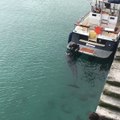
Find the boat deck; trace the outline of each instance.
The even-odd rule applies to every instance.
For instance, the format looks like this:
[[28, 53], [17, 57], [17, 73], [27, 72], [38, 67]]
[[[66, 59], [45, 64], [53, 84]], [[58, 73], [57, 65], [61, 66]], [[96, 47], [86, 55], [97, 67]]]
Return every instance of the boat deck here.
[[95, 30], [96, 25], [97, 26], [99, 26], [103, 29], [102, 30], [101, 34], [100, 34], [96, 36], [104, 39], [115, 40], [116, 40], [117, 36], [118, 38], [118, 34], [120, 31], [120, 21], [118, 21], [118, 17], [114, 16], [110, 16], [109, 14], [102, 14], [102, 17], [101, 14], [91, 12], [89, 13], [79, 22], [75, 28], [75, 30], [77, 33], [86, 34], [84, 35], [89, 35], [90, 31]]
[[[103, 58], [108, 58], [112, 53], [112, 51], [108, 51], [100, 49], [95, 48], [94, 46], [95, 45], [89, 42], [85, 45], [79, 44], [79, 48], [80, 48], [78, 52], [82, 53], [96, 57]], [[70, 44], [74, 43], [75, 42], [70, 42], [67, 46], [68, 49], [71, 49], [69, 48]], [[100, 45], [100, 44], [99, 43], [99, 45]]]

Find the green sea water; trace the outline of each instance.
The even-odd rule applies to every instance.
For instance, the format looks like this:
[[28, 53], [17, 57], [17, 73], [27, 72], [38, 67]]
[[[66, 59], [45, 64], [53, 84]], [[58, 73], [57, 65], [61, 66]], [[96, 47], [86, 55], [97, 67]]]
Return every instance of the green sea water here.
[[108, 71], [110, 64], [110, 60], [104, 61], [97, 59], [92, 58], [88, 56], [82, 55], [78, 58], [70, 58], [65, 55], [66, 48], [68, 36], [74, 27], [74, 23], [78, 18], [83, 16], [90, 8], [88, 3], [84, 0], [77, 0], [75, 1], [65, 0], [11, 0], [1, 0], [0, 3], [0, 120], [87, 120], [90, 112], [95, 111], [98, 103], [100, 94], [104, 84]]

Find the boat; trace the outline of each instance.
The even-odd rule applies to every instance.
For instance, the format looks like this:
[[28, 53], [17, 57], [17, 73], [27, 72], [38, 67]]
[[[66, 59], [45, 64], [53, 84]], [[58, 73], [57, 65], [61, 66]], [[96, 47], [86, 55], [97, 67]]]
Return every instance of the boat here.
[[76, 22], [73, 30], [69, 35], [67, 49], [67, 53], [69, 56], [69, 53], [80, 53], [90, 55], [90, 56], [94, 56], [100, 58], [107, 58], [116, 52], [117, 47], [119, 43], [120, 37], [120, 0], [93, 0], [91, 4], [91, 10], [85, 15]]

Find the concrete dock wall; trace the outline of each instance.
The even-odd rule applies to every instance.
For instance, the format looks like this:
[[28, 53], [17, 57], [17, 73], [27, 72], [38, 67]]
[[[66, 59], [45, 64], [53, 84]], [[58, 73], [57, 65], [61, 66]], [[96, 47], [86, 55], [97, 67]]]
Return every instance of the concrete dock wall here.
[[104, 88], [100, 97], [99, 105], [97, 106], [96, 113], [97, 113], [101, 116], [105, 116], [107, 118], [111, 120], [120, 120], [120, 46], [118, 46], [118, 49], [116, 53], [115, 58], [113, 62], [109, 73], [105, 84]]

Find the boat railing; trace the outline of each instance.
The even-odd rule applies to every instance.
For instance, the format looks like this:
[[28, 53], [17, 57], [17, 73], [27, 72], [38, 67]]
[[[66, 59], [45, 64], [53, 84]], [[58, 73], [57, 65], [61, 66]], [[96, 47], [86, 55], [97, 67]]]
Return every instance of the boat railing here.
[[81, 22], [89, 15], [90, 11], [86, 13], [85, 16], [84, 15], [81, 19], [80, 17], [80, 22]]
[[88, 16], [90, 12], [88, 12], [84, 15], [86, 16], [81, 17], [74, 25], [76, 26], [80, 26], [82, 21], [84, 21], [84, 19]]

